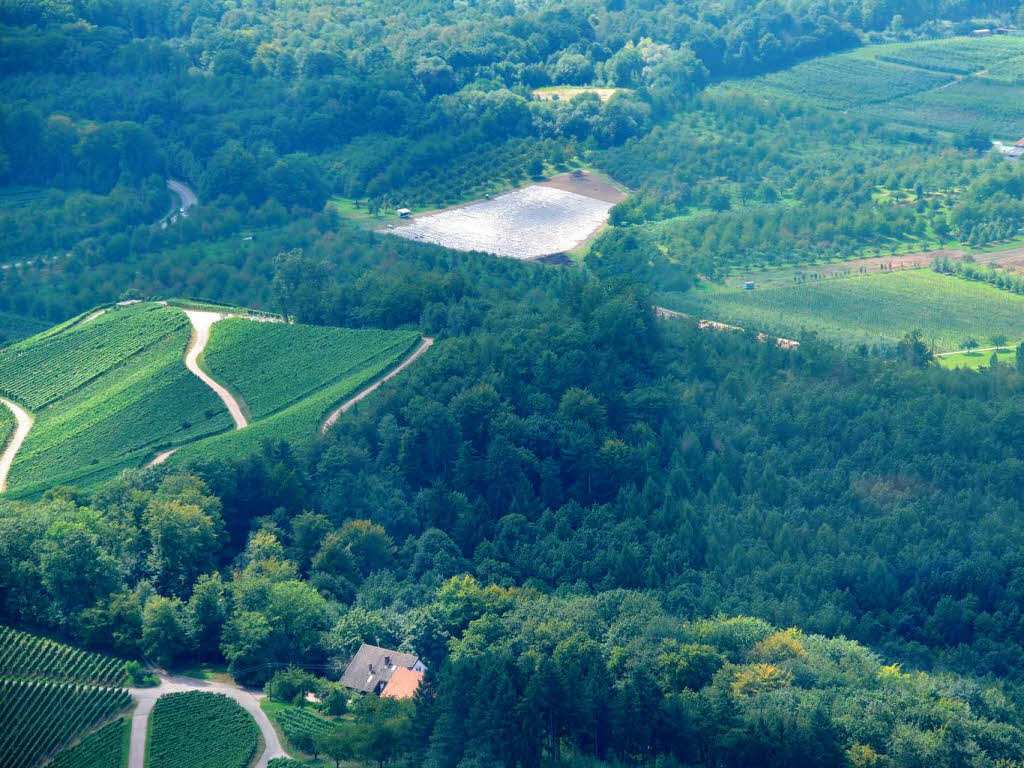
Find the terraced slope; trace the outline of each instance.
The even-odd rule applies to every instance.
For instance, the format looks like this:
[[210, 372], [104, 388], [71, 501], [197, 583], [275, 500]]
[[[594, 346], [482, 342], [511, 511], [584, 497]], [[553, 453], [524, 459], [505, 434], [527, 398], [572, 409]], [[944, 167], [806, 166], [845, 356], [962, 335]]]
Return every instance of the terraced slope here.
[[0, 312], [0, 348], [45, 330], [49, 324], [29, 317], [5, 312]]
[[192, 331], [186, 315], [178, 309], [149, 304], [113, 310], [36, 341], [31, 339], [0, 354], [0, 385], [14, 399], [34, 411], [35, 422], [13, 463], [6, 486], [12, 495], [23, 495], [59, 484], [92, 485], [113, 475], [126, 467], [139, 465], [157, 447], [174, 442], [184, 442], [229, 428], [232, 423], [216, 395], [184, 367], [183, 355]]
[[42, 679], [64, 682], [87, 683], [112, 686], [123, 685], [126, 677], [124, 660], [103, 654], [83, 650], [40, 636], [12, 628], [0, 626], [0, 676], [8, 678], [29, 679]]
[[128, 720], [121, 718], [109, 723], [83, 739], [78, 743], [58, 753], [48, 765], [52, 768], [121, 768]]
[[219, 434], [185, 446], [171, 457], [174, 462], [194, 457], [233, 457], [258, 449], [265, 439], [283, 439], [293, 443], [307, 441], [315, 436], [321, 423], [331, 409], [400, 362], [419, 342], [419, 335], [411, 331], [362, 330], [264, 323], [230, 318], [215, 324], [202, 362], [207, 371], [244, 401], [254, 420], [245, 429]]

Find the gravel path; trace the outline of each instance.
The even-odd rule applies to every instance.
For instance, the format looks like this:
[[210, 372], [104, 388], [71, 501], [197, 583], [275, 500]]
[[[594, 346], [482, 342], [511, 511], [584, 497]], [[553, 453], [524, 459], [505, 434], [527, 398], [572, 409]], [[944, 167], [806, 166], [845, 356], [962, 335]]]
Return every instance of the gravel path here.
[[184, 310], [194, 329], [193, 338], [185, 359], [186, 367], [216, 393], [228, 408], [237, 429], [245, 428], [248, 423], [239, 404], [230, 392], [201, 369], [197, 361], [204, 350], [209, 340], [211, 326], [225, 316], [216, 312], [192, 310]]
[[7, 477], [16, 454], [20, 449], [32, 426], [34, 421], [29, 413], [13, 402], [5, 398], [0, 397], [0, 402], [10, 410], [16, 419], [16, 428], [0, 458], [0, 492], [6, 491]]
[[434, 338], [424, 337], [419, 347], [398, 366], [370, 386], [361, 391], [343, 404], [326, 418], [321, 428], [321, 434], [325, 433], [337, 420], [341, 415], [378, 388], [410, 365], [427, 351], [434, 344]]
[[213, 682], [189, 677], [159, 674], [160, 685], [149, 688], [130, 688], [130, 692], [137, 705], [132, 715], [128, 768], [144, 768], [147, 726], [149, 715], [158, 699], [166, 694], [189, 691], [199, 691], [224, 694], [232, 698], [252, 715], [260, 729], [265, 745], [262, 755], [255, 764], [256, 768], [267, 768], [270, 759], [278, 757], [288, 757], [268, 717], [259, 706], [259, 701], [265, 696], [261, 693], [254, 693], [232, 684]]

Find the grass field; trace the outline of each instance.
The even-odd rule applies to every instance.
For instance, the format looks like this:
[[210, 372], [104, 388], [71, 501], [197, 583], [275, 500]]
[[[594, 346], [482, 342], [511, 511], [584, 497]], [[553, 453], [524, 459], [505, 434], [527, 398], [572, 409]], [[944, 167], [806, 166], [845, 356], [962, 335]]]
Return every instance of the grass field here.
[[981, 341], [1000, 334], [1013, 342], [1024, 338], [1024, 298], [985, 284], [937, 274], [931, 270], [919, 269], [809, 282], [797, 285], [759, 288], [753, 291], [719, 287], [666, 296], [663, 303], [671, 309], [799, 340], [810, 332], [850, 345], [892, 344], [913, 328], [922, 329], [924, 340], [938, 351], [960, 349], [965, 338], [973, 336]]
[[1024, 85], [1020, 85], [1024, 71], [1024, 37], [998, 36], [987, 38], [959, 38], [870, 46], [845, 53], [812, 60], [785, 71], [748, 81], [739, 87], [771, 95], [795, 97], [829, 108], [871, 118], [944, 131], [961, 131], [979, 127], [994, 137], [1015, 138], [1024, 133]]
[[246, 768], [257, 750], [259, 731], [251, 715], [232, 699], [221, 694], [190, 691], [163, 696], [155, 704], [150, 717], [147, 747], [147, 768]]
[[[992, 355], [992, 351], [961, 353], [939, 357], [937, 360], [942, 367], [951, 369], [960, 368], [978, 369], [990, 365]], [[1003, 348], [996, 351], [999, 364], [1016, 365], [1016, 348]]]

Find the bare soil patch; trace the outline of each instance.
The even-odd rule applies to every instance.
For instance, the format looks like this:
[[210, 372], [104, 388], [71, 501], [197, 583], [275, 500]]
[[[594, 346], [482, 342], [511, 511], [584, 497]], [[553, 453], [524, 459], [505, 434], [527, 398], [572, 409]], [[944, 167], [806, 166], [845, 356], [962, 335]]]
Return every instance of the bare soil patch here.
[[619, 203], [627, 199], [627, 194], [595, 174], [584, 172], [574, 172], [557, 175], [546, 181], [537, 183], [541, 186], [546, 186], [574, 193], [613, 204]]

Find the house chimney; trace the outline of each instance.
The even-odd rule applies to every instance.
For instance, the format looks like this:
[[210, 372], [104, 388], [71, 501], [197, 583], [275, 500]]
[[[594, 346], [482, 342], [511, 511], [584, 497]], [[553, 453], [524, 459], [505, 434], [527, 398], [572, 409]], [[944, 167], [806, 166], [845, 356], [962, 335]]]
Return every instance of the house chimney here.
[[368, 668], [369, 666], [369, 671], [371, 675], [374, 673], [374, 667], [372, 663], [369, 663]]
[[385, 667], [389, 668], [391, 665], [391, 658], [388, 654], [384, 657], [384, 661]]

